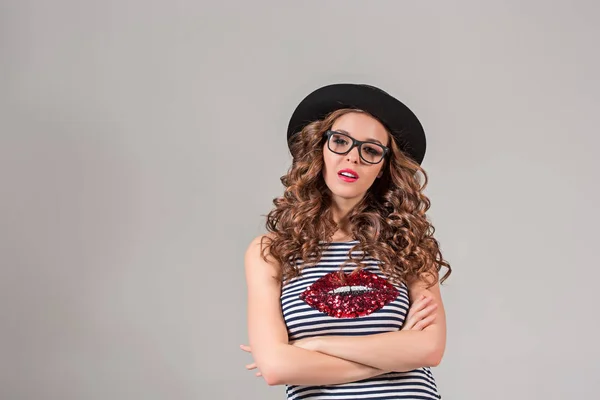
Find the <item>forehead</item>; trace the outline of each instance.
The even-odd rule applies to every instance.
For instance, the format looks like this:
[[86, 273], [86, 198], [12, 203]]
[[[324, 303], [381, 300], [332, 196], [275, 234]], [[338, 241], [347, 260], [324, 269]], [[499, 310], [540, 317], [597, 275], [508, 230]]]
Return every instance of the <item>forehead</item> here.
[[348, 132], [353, 138], [360, 140], [375, 140], [379, 141], [385, 145], [388, 141], [389, 136], [387, 131], [383, 125], [376, 119], [366, 114], [352, 112], [343, 115], [336, 119], [333, 124], [331, 130], [339, 130]]

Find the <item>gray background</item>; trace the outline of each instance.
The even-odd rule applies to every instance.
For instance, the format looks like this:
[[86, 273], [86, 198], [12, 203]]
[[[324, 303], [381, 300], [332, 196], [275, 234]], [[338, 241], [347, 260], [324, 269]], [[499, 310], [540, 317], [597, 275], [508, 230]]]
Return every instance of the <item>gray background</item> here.
[[287, 121], [298, 101], [312, 89], [331, 82], [351, 81], [378, 85], [405, 101], [424, 122], [429, 144], [424, 166], [431, 178], [427, 193], [434, 203], [430, 213], [445, 256], [454, 266], [454, 274], [442, 290], [448, 314], [448, 343], [444, 361], [434, 372], [444, 399], [557, 399], [596, 398], [599, 363], [597, 295], [598, 265], [598, 134], [600, 97], [599, 4], [593, 1], [412, 2], [396, 1], [308, 1], [289, 3], [113, 0], [109, 1], [12, 1], [0, 2], [0, 399], [113, 399], [284, 399], [283, 387], [270, 387], [243, 368], [251, 359], [237, 347], [246, 342], [244, 252], [251, 238], [263, 231], [263, 218], [282, 189], [279, 179], [290, 163], [284, 136]]

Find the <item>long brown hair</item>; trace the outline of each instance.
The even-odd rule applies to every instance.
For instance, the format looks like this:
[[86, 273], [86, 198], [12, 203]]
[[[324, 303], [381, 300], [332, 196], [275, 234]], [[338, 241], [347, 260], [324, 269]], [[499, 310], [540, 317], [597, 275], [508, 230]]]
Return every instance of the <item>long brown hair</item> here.
[[[364, 197], [348, 214], [349, 229], [358, 242], [350, 251], [363, 251], [362, 256], [357, 258], [351, 255], [348, 261], [356, 263], [358, 268], [363, 267], [362, 261], [369, 256], [381, 262], [380, 268], [384, 274], [397, 283], [407, 282], [415, 278], [424, 278], [430, 286], [437, 282], [441, 268], [446, 267], [447, 271], [440, 281], [447, 279], [451, 272], [450, 264], [443, 259], [438, 242], [433, 236], [435, 230], [425, 214], [430, 207], [430, 201], [423, 193], [429, 178], [421, 166], [405, 155], [393, 139], [390, 141], [391, 155], [384, 160], [383, 173], [368, 190]], [[342, 109], [333, 112], [322, 120], [312, 122], [292, 137], [291, 150], [293, 162], [287, 173], [280, 178], [285, 188], [283, 195], [273, 200], [274, 208], [267, 214], [266, 227], [270, 234], [263, 237], [263, 258], [271, 257], [281, 265], [281, 277], [284, 283], [299, 275], [302, 269], [318, 262], [322, 254], [322, 242], [330, 242], [338, 228], [332, 216], [330, 192], [322, 176], [324, 139], [322, 134], [330, 128], [338, 117], [350, 112], [365, 112], [357, 109]]]

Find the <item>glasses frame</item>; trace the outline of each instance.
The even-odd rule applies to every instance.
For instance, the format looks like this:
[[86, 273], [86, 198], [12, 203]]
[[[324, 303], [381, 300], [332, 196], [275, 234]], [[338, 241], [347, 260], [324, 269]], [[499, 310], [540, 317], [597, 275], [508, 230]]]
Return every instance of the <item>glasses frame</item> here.
[[[390, 150], [389, 148], [379, 143], [371, 141], [362, 141], [355, 139], [349, 135], [345, 133], [332, 130], [327, 130], [323, 135], [326, 140], [327, 146], [330, 151], [335, 154], [341, 155], [345, 155], [349, 153], [353, 148], [358, 147], [358, 152], [361, 159], [365, 162], [369, 164], [375, 165], [381, 163], [386, 157]], [[365, 159], [362, 154], [362, 145], [365, 144], [374, 145], [383, 148], [383, 154], [381, 158], [378, 162], [371, 162]], [[330, 139], [333, 134], [340, 135], [346, 137], [353, 143], [348, 150], [344, 152], [337, 152], [331, 149], [330, 144]]]

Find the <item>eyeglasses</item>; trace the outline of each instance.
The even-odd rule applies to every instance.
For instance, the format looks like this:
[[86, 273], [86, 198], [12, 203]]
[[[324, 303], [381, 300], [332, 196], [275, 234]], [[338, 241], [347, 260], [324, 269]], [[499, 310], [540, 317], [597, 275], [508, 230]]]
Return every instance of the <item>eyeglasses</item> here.
[[359, 156], [364, 161], [370, 164], [377, 164], [381, 162], [389, 151], [389, 148], [378, 143], [367, 141], [359, 141], [344, 133], [331, 130], [327, 130], [324, 135], [327, 139], [327, 145], [329, 150], [336, 154], [344, 155], [350, 152], [354, 147], [358, 147]]

